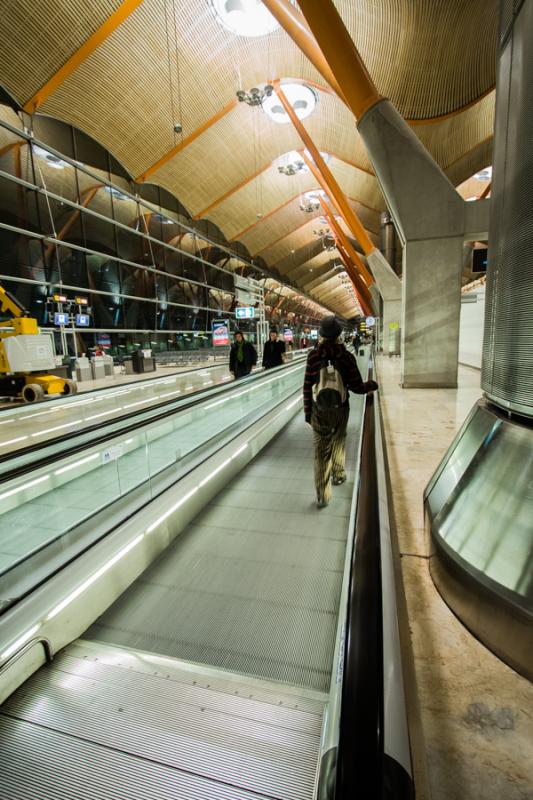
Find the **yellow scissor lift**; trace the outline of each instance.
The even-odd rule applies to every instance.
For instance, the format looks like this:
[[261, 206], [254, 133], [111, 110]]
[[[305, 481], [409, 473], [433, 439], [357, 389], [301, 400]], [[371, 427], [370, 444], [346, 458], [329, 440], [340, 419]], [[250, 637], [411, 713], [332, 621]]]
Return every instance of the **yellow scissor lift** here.
[[12, 294], [0, 286], [0, 314], [4, 316], [9, 315], [10, 319], [0, 322], [0, 395], [22, 399], [26, 403], [39, 402], [46, 395], [59, 394], [68, 395], [77, 393], [77, 386], [74, 381], [50, 374], [47, 371], [55, 368], [54, 354], [50, 337], [44, 334], [40, 334], [36, 319], [30, 317], [27, 311]]

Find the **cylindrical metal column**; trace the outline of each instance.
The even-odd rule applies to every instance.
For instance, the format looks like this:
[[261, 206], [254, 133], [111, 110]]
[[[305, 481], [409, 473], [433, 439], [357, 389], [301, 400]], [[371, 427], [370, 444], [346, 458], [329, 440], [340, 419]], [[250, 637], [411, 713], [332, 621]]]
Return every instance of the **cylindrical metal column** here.
[[530, 132], [533, 112], [533, 0], [502, 2], [499, 68], [497, 90], [494, 153], [494, 174], [492, 191], [482, 376], [482, 388], [489, 399], [497, 405], [523, 415], [533, 417], [533, 218], [532, 207], [533, 185], [533, 139]]

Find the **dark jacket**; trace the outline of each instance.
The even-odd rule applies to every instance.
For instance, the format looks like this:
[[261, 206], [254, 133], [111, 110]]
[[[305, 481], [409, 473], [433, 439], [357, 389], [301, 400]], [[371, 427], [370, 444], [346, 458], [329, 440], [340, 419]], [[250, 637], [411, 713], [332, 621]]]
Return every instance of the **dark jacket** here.
[[312, 386], [319, 382], [320, 370], [325, 360], [331, 360], [342, 376], [345, 386], [351, 391], [357, 394], [364, 394], [377, 388], [377, 384], [373, 381], [363, 381], [354, 356], [340, 343], [323, 342], [311, 350], [308, 355], [303, 391], [305, 421], [310, 421], [311, 417], [313, 401], [312, 394]]
[[229, 368], [236, 378], [242, 377], [249, 374], [257, 362], [257, 353], [254, 346], [250, 342], [244, 341], [243, 344], [243, 361], [239, 362], [237, 359], [237, 343], [235, 342], [232, 346], [230, 351]]
[[269, 339], [264, 346], [262, 365], [266, 368], [270, 368], [279, 366], [283, 364], [282, 356], [286, 350], [285, 342], [279, 340], [273, 341]]

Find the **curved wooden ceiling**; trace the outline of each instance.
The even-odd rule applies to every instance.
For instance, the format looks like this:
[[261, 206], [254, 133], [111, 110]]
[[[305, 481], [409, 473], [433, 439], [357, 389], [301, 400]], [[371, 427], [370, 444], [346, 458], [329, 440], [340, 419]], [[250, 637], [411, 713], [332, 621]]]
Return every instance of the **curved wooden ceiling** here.
[[[291, 125], [273, 124], [261, 110], [239, 103], [222, 113], [235, 100], [235, 92], [279, 77], [317, 84], [318, 108], [304, 123], [319, 149], [332, 155], [330, 167], [376, 242], [379, 229], [379, 214], [386, 206], [351, 114], [323, 83], [322, 78], [281, 29], [260, 38], [236, 37], [219, 24], [207, 0], [146, 0], [50, 95], [40, 110], [79, 127], [101, 142], [134, 175], [140, 175], [216, 115], [221, 117], [149, 177], [169, 190], [195, 215], [205, 215], [219, 226], [228, 239], [236, 238], [284, 274], [289, 274], [295, 252], [303, 256], [301, 286], [317, 283], [314, 271], [305, 276], [305, 251], [314, 249], [317, 212], [309, 217], [299, 209], [299, 192], [317, 187], [311, 175], [288, 177], [277, 172], [276, 158], [302, 146]], [[336, 0], [337, 6], [380, 92], [393, 102], [456, 185], [490, 162], [494, 103], [497, 0]], [[121, 5], [120, 0], [41, 0], [37, 17], [33, 0], [18, 0], [5, 6], [0, 23], [0, 82], [23, 105]], [[329, 303], [346, 313], [349, 304], [334, 294]], [[175, 121], [181, 122], [184, 132], [178, 137], [173, 129]]]

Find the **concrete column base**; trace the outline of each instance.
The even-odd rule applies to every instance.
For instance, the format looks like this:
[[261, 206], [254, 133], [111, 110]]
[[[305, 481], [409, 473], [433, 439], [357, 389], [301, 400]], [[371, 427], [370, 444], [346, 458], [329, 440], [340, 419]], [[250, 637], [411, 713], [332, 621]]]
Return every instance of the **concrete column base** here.
[[405, 388], [457, 388], [461, 274], [463, 246], [463, 236], [458, 237], [406, 242], [403, 258], [404, 289], [402, 315], [402, 350], [401, 385]]

